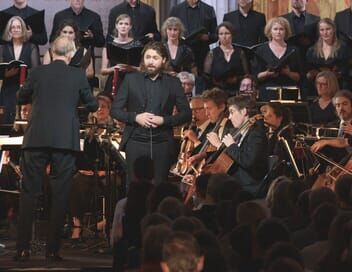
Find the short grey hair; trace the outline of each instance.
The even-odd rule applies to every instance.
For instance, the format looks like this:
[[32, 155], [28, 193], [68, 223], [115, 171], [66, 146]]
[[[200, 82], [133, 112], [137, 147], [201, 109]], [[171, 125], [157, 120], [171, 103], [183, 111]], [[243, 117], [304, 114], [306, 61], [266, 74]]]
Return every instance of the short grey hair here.
[[181, 71], [183, 72], [178, 73], [177, 76], [180, 80], [180, 81], [184, 80], [188, 80], [192, 82], [194, 86], [195, 82], [195, 78], [194, 74], [190, 73], [186, 71]]
[[60, 56], [68, 56], [68, 54], [74, 51], [74, 42], [70, 40], [66, 37], [59, 37], [55, 39], [52, 45], [52, 51], [55, 55]]

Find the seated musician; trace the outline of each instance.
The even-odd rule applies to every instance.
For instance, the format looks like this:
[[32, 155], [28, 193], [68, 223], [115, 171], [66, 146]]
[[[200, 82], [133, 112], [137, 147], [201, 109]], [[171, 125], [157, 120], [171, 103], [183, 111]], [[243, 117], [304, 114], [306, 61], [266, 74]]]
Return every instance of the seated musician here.
[[[279, 102], [270, 102], [261, 107], [261, 111], [264, 117], [265, 126], [266, 125], [269, 127], [268, 140], [268, 156], [277, 156], [278, 162], [289, 161], [289, 159], [286, 148], [280, 139], [283, 138], [288, 142], [290, 148], [293, 148], [293, 133], [291, 124], [292, 120], [291, 112], [289, 109]], [[280, 174], [285, 174], [287, 173], [280, 172]], [[285, 169], [280, 168], [284, 171]]]
[[322, 150], [324, 147], [329, 146], [337, 148], [347, 148], [347, 151], [350, 151], [351, 142], [349, 139], [352, 134], [352, 93], [348, 90], [341, 90], [336, 93], [333, 99], [333, 103], [335, 107], [338, 116], [340, 120], [340, 124], [339, 128], [338, 137], [334, 139], [323, 139], [316, 142], [311, 146], [311, 151], [316, 152]]
[[317, 42], [312, 47], [308, 49], [306, 56], [307, 70], [308, 70], [307, 75], [308, 80], [314, 81], [316, 76], [319, 71], [325, 70], [329, 70], [333, 72], [339, 81], [340, 88], [348, 88], [348, 63], [349, 57], [348, 48], [337, 38], [336, 27], [333, 21], [329, 18], [321, 19], [318, 25], [319, 33], [319, 38]]
[[[205, 129], [202, 132], [195, 143], [194, 155], [190, 157], [188, 163], [192, 164], [199, 161], [207, 156], [207, 152], [211, 152], [216, 150], [221, 144], [221, 140], [225, 134], [229, 132], [232, 128], [231, 124], [228, 120], [225, 115], [227, 94], [222, 90], [218, 88], [214, 88], [203, 92], [202, 96], [206, 116], [208, 117], [209, 123]], [[211, 144], [207, 148], [203, 148], [203, 144], [207, 141]]]
[[[82, 156], [77, 158], [77, 168], [79, 169], [78, 173], [74, 176], [71, 194], [71, 214], [73, 217], [73, 228], [71, 237], [73, 244], [79, 242], [81, 233], [81, 223], [84, 213], [96, 208], [97, 207], [92, 207], [96, 194], [103, 191], [103, 184], [105, 176], [104, 165], [104, 153], [99, 143], [97, 137], [103, 134], [105, 129], [96, 127], [93, 126], [87, 130], [84, 145], [84, 152]], [[112, 125], [113, 121], [110, 115], [111, 104], [113, 99], [111, 95], [101, 91], [97, 96], [99, 107], [97, 111], [89, 116], [91, 123], [101, 124]]]
[[[222, 141], [225, 145], [227, 147], [225, 152], [233, 159], [234, 163], [230, 170], [230, 174], [235, 177], [242, 186], [244, 190], [248, 191], [252, 193], [256, 193], [262, 180], [267, 172], [268, 164], [268, 141], [266, 135], [263, 120], [250, 119], [256, 112], [256, 107], [255, 102], [248, 97], [244, 96], [239, 96], [237, 97], [232, 97], [228, 100], [229, 118], [235, 128], [240, 129], [238, 136], [234, 139], [231, 134], [226, 134]], [[241, 129], [249, 120], [254, 123], [245, 129]]]

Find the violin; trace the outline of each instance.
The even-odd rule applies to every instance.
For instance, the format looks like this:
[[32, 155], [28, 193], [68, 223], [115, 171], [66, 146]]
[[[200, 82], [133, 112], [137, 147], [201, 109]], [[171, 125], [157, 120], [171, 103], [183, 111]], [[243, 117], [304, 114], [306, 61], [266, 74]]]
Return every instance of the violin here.
[[325, 187], [329, 188], [334, 191], [336, 182], [339, 177], [345, 175], [352, 175], [352, 154], [348, 154], [340, 163], [337, 163], [329, 159], [324, 155], [317, 152], [316, 152], [312, 154], [314, 154], [326, 161], [331, 165], [327, 167], [327, 168], [326, 172], [321, 175], [318, 176], [312, 187], [312, 189], [320, 188], [321, 187]]

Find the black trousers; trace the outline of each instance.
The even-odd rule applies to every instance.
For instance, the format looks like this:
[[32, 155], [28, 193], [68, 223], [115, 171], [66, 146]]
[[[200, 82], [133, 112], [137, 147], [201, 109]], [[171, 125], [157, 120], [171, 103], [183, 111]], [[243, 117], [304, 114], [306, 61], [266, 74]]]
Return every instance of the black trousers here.
[[50, 185], [52, 192], [51, 206], [46, 253], [58, 253], [61, 243], [61, 232], [64, 222], [69, 200], [69, 195], [71, 187], [71, 182], [75, 168], [75, 159], [74, 152], [68, 150], [39, 148], [37, 149], [27, 149], [23, 151], [20, 163], [23, 174], [22, 189], [20, 195], [20, 207], [18, 227], [17, 251], [26, 250], [30, 248], [30, 244], [32, 231], [32, 223], [37, 200], [38, 196], [42, 194], [43, 181], [45, 173], [46, 166], [50, 164], [51, 168], [49, 179]]
[[152, 143], [154, 144], [148, 143], [135, 141], [131, 139], [127, 141], [126, 150], [127, 176], [127, 187], [135, 178], [133, 168], [134, 163], [137, 158], [141, 156], [149, 156], [153, 159], [154, 167], [154, 183], [158, 184], [162, 182], [166, 182], [168, 180], [168, 176], [173, 156], [173, 150], [174, 146], [170, 146], [170, 142]]

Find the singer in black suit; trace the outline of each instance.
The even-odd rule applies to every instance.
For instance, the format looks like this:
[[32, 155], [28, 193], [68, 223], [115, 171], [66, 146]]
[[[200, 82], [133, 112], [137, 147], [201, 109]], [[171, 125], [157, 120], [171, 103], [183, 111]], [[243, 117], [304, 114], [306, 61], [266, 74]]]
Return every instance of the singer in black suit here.
[[22, 147], [23, 151], [20, 164], [23, 176], [22, 190], [20, 196], [20, 211], [18, 227], [17, 253], [14, 260], [28, 260], [29, 254], [33, 214], [36, 207], [36, 198], [41, 194], [42, 182], [46, 167], [50, 164], [50, 172], [49, 176], [52, 193], [51, 215], [47, 240], [46, 256], [49, 261], [58, 261], [62, 260], [58, 253], [60, 246], [60, 237], [65, 217], [71, 184], [71, 180], [75, 169], [75, 152], [80, 150], [79, 139], [79, 131], [80, 127], [77, 109], [81, 99], [89, 111], [96, 111], [98, 107], [97, 102], [92, 94], [84, 72], [77, 68], [68, 65], [74, 49], [71, 41], [64, 37], [59, 37], [52, 46], [54, 61], [48, 65], [40, 66], [33, 70], [23, 86], [18, 92], [18, 104], [32, 103], [32, 113], [25, 133]]
[[335, 20], [334, 18], [338, 37], [342, 40], [349, 44], [351, 43], [350, 38], [351, 36], [352, 38], [352, 28], [351, 24], [352, 20], [352, 2], [350, 2], [350, 7], [342, 11], [336, 13]]
[[[143, 55], [141, 67], [142, 72], [131, 73], [127, 74], [120, 87], [114, 100], [111, 113], [112, 117], [118, 119], [126, 124], [120, 146], [121, 150], [126, 151], [127, 171], [128, 184], [134, 179], [133, 174], [133, 165], [135, 160], [141, 156], [151, 156], [154, 162], [154, 171], [155, 183], [166, 182], [174, 153], [173, 128], [174, 127], [191, 121], [191, 111], [179, 79], [163, 73], [164, 67], [167, 60], [167, 51], [163, 44], [159, 42], [153, 42], [146, 45], [143, 51]], [[173, 115], [174, 106], [177, 110], [177, 114]]]

